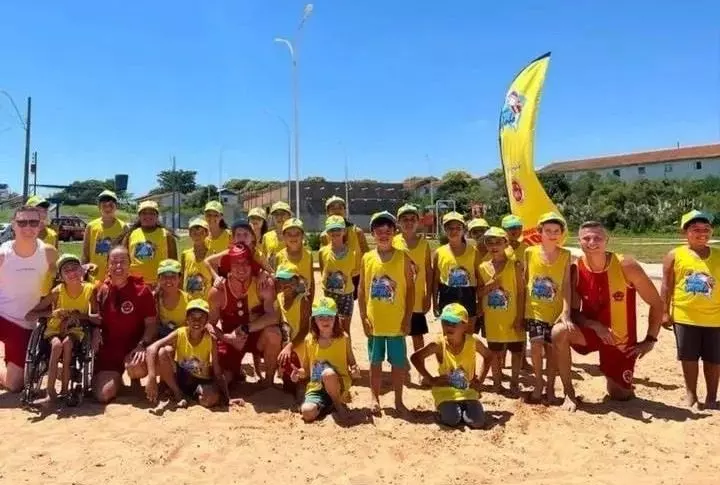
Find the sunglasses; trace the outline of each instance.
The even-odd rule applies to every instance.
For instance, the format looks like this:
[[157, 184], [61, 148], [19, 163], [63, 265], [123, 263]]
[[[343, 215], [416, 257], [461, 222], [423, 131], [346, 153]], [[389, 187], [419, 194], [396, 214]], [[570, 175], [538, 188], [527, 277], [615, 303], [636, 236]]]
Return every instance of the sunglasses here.
[[24, 228], [28, 226], [35, 228], [39, 227], [40, 223], [40, 219], [22, 219], [20, 220], [15, 220], [15, 222], [18, 226], [19, 227]]

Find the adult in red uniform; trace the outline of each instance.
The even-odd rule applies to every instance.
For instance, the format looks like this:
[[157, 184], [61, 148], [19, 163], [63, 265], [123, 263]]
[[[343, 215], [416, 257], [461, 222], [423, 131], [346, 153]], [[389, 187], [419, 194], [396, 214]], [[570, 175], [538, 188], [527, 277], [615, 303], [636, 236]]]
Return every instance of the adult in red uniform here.
[[257, 275], [259, 269], [250, 249], [242, 243], [237, 243], [224, 255], [220, 264], [221, 268], [228, 268], [227, 277], [221, 284], [213, 287], [209, 292], [210, 316], [209, 322], [213, 333], [218, 342], [218, 355], [227, 383], [242, 375], [241, 362], [245, 353], [262, 354], [266, 365], [266, 374], [262, 381], [265, 386], [271, 386], [277, 367], [277, 361], [282, 341], [279, 325], [279, 318], [275, 310], [275, 292], [272, 284], [260, 284]]
[[92, 386], [97, 400], [103, 404], [112, 400], [123, 386], [122, 375], [126, 371], [132, 383], [148, 375], [145, 359], [146, 347], [155, 339], [157, 327], [155, 302], [150, 287], [145, 284], [141, 278], [130, 276], [130, 259], [127, 249], [123, 247], [116, 247], [109, 253], [108, 270], [108, 279], [98, 288], [99, 312], [102, 322], [101, 342], [95, 341], [99, 348], [95, 364], [95, 374]]
[[[571, 361], [570, 346], [582, 355], [597, 351], [600, 359], [600, 370], [606, 376], [608, 394], [612, 400], [627, 400], [634, 397], [632, 381], [636, 359], [640, 358], [653, 349], [660, 329], [663, 310], [663, 305], [657, 290], [638, 262], [633, 259], [607, 251], [608, 234], [601, 223], [592, 221], [582, 224], [579, 233], [579, 242], [584, 254], [571, 266], [572, 306], [572, 323], [556, 323], [552, 330], [552, 342], [556, 351], [558, 370], [565, 392], [564, 410], [576, 411], [577, 402], [570, 374]], [[650, 306], [647, 335], [643, 341], [637, 342], [636, 323], [636, 292]]]

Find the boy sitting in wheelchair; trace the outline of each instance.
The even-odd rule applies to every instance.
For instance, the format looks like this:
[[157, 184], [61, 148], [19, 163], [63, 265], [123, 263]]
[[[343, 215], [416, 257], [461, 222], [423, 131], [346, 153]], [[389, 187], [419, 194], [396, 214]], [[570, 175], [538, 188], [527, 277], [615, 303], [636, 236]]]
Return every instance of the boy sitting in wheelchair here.
[[97, 313], [97, 303], [94, 297], [94, 286], [85, 280], [85, 272], [79, 259], [73, 255], [66, 254], [59, 258], [57, 265], [60, 282], [28, 315], [28, 319], [36, 319], [48, 318], [43, 335], [45, 342], [39, 342], [40, 346], [44, 343], [46, 350], [49, 343], [50, 353], [48, 365], [47, 401], [52, 402], [57, 399], [56, 384], [59, 365], [62, 362], [61, 388], [60, 394], [69, 400], [71, 396], [68, 393], [74, 348], [86, 339], [90, 339], [91, 335], [86, 335], [85, 328], [87, 324], [99, 324]]

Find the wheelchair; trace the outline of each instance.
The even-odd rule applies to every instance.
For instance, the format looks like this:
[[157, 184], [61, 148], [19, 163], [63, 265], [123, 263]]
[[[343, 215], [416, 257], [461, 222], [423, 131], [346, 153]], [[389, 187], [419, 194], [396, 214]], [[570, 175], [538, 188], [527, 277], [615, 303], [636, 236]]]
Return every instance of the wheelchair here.
[[[24, 368], [24, 385], [21, 397], [22, 405], [31, 406], [34, 401], [40, 394], [41, 385], [44, 377], [48, 371], [51, 348], [50, 343], [44, 336], [47, 325], [47, 319], [42, 318], [32, 332], [28, 345]], [[81, 404], [85, 396], [90, 395], [95, 355], [92, 346], [92, 332], [100, 330], [87, 323], [83, 323], [82, 326], [85, 336], [81, 341], [74, 344], [71, 361], [70, 378], [68, 389], [68, 405], [76, 406]]]

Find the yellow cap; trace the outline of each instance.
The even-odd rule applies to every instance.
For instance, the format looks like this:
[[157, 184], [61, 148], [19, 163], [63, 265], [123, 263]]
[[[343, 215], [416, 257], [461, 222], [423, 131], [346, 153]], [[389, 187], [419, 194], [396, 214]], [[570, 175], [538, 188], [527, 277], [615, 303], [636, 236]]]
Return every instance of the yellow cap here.
[[499, 227], [490, 227], [485, 233], [483, 237], [486, 238], [495, 237], [500, 238], [504, 238], [506, 241], [509, 240], [508, 236], [505, 230]]
[[447, 225], [449, 222], [456, 221], [462, 223], [464, 227], [466, 224], [463, 215], [457, 212], [453, 211], [449, 212], [443, 216], [442, 221], [443, 226]]
[[552, 222], [560, 224], [564, 228], [566, 227], [566, 223], [563, 217], [559, 214], [555, 212], [548, 212], [541, 215], [538, 221], [538, 226], [539, 226], [545, 223]]
[[697, 221], [704, 221], [712, 225], [714, 217], [709, 213], [696, 210], [692, 210], [682, 216], [680, 225], [683, 230], [691, 223]]
[[501, 224], [502, 229], [509, 229], [521, 227], [523, 226], [523, 221], [519, 216], [512, 214], [503, 217]]
[[195, 227], [201, 227], [207, 230], [209, 230], [209, 228], [208, 224], [203, 217], [198, 217], [191, 219], [189, 223], [188, 229], [191, 229]]
[[397, 222], [395, 217], [390, 212], [386, 211], [382, 211], [373, 214], [370, 223], [371, 229], [376, 225], [383, 221], [388, 222], [395, 226]]
[[277, 269], [275, 275], [276, 280], [290, 280], [298, 275], [297, 274], [296, 267], [293, 265], [280, 265]]
[[464, 323], [468, 322], [469, 318], [468, 312], [464, 306], [458, 303], [451, 303], [443, 307], [440, 318], [443, 323], [455, 324]]
[[118, 200], [116, 193], [110, 190], [103, 190], [97, 197], [98, 201], [106, 200], [109, 199], [114, 201], [117, 202]]
[[336, 303], [333, 299], [326, 297], [321, 297], [317, 302], [313, 304], [312, 311], [312, 317], [323, 316], [328, 316], [333, 317], [337, 315], [337, 307]]
[[264, 209], [259, 207], [255, 207], [250, 210], [248, 214], [248, 217], [255, 217], [260, 218], [264, 220], [266, 220], [266, 213]]
[[81, 263], [80, 259], [76, 255], [68, 253], [64, 254], [62, 254], [58, 259], [56, 263], [56, 266], [59, 272], [63, 265], [69, 262], [76, 262], [77, 264], [81, 264]]
[[193, 310], [199, 310], [209, 314], [209, 304], [206, 300], [198, 298], [199, 299], [194, 299], [188, 302], [186, 308], [186, 314]]
[[409, 204], [405, 204], [398, 209], [397, 216], [399, 218], [403, 215], [408, 213], [418, 215], [419, 217], [419, 210], [415, 205]]
[[139, 213], [143, 211], [144, 210], [152, 210], [158, 213], [159, 215], [159, 207], [157, 202], [153, 200], [145, 200], [139, 204], [137, 211]]
[[43, 207], [48, 208], [50, 204], [47, 200], [40, 196], [35, 195], [28, 198], [26, 205], [32, 207]]
[[335, 203], [339, 203], [343, 204], [344, 207], [346, 203], [345, 200], [338, 196], [332, 196], [326, 200], [325, 205], [326, 210], [331, 204]]
[[159, 263], [157, 272], [158, 276], [163, 274], [168, 273], [180, 274], [182, 270], [180, 263], [176, 260], [172, 259], [165, 259]]
[[282, 230], [283, 233], [289, 229], [293, 228], [297, 228], [304, 232], [304, 227], [303, 223], [300, 219], [296, 218], [291, 218], [286, 221], [285, 221], [283, 225]]
[[206, 212], [211, 211], [216, 212], [221, 215], [223, 214], [223, 206], [219, 201], [213, 200], [208, 202], [207, 202], [204, 208], [204, 212]]
[[490, 227], [488, 222], [485, 219], [481, 218], [473, 218], [468, 224], [468, 231], [472, 231], [475, 229], [487, 229]]
[[346, 224], [345, 220], [342, 216], [334, 215], [328, 217], [325, 222], [325, 230], [328, 231], [340, 229], [346, 229]]
[[283, 201], [280, 201], [275, 203], [271, 206], [270, 213], [272, 216], [275, 212], [282, 211], [286, 212], [292, 216], [292, 212], [289, 204]]

